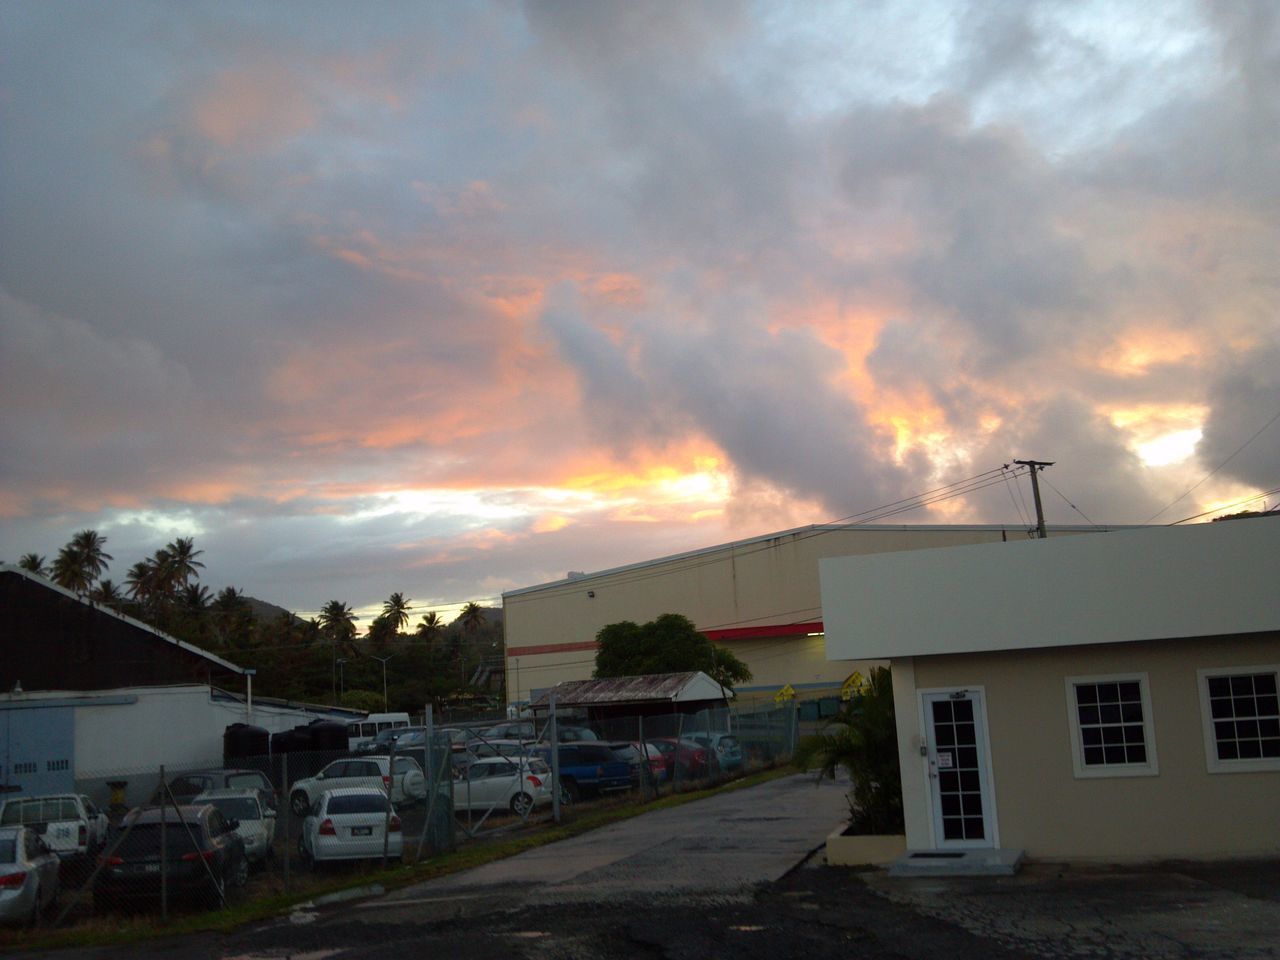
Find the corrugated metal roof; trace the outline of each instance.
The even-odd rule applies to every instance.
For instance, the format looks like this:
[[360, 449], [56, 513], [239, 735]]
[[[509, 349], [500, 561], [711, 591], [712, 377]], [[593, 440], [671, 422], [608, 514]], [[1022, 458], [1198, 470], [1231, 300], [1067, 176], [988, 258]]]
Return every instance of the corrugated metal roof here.
[[[676, 702], [693, 699], [718, 699], [722, 696], [719, 685], [702, 671], [686, 672], [561, 682], [530, 703], [532, 708], [548, 707], [552, 693], [556, 695], [557, 707], [672, 701]], [[723, 696], [732, 697], [732, 691], [725, 690]]]

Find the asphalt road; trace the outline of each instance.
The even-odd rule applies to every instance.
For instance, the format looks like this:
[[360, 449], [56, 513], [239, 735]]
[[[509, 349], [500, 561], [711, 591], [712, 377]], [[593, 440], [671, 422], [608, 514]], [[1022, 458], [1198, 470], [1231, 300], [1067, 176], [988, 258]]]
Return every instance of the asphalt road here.
[[63, 951], [59, 960], [182, 958], [191, 960], [382, 960], [421, 955], [487, 960], [665, 957], [673, 960], [715, 958], [887, 958], [1012, 960], [1016, 958], [1280, 958], [1280, 862], [1102, 870], [1033, 864], [1016, 877], [902, 881], [825, 866], [817, 849], [846, 811], [842, 786], [796, 776], [649, 814], [497, 863], [380, 897], [297, 909], [291, 916], [222, 936], [203, 935], [128, 948]]

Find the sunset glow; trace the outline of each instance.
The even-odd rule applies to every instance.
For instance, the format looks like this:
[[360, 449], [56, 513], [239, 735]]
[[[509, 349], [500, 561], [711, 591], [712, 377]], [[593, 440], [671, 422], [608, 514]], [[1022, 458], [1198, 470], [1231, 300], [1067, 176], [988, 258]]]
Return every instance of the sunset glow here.
[[[1176, 522], [1280, 488], [1280, 333], [1274, 103], [1280, 102], [1280, 9], [1264, 4], [1117, 4], [890, 2], [867, 5], [477, 3], [296, 11], [281, 3], [185, 7], [16, 0], [0, 37], [0, 244], [0, 561], [55, 553], [79, 529], [107, 535], [114, 579], [173, 536], [195, 537], [208, 581], [305, 612], [336, 598], [368, 613], [394, 590], [444, 612], [534, 583], [837, 518], [873, 516], [881, 506], [1028, 458], [1046, 460], [1049, 523]], [[1003, 480], [885, 522], [1024, 523], [1028, 485], [1011, 470]]]

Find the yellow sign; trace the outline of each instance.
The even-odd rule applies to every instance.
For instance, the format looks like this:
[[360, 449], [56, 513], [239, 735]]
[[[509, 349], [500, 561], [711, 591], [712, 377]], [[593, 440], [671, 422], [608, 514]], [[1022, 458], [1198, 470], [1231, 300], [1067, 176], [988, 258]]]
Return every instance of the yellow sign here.
[[788, 683], [781, 688], [774, 696], [775, 703], [781, 703], [795, 698], [796, 693], [792, 685]]
[[846, 680], [842, 686], [841, 691], [841, 699], [845, 701], [851, 700], [854, 695], [862, 693], [865, 687], [867, 682], [860, 672], [854, 671]]

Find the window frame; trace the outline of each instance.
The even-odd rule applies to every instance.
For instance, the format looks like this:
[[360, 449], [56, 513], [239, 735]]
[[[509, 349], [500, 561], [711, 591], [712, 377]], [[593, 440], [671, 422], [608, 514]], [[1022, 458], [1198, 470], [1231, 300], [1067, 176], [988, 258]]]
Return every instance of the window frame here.
[[[1159, 768], [1155, 728], [1148, 672], [1069, 676], [1064, 679], [1074, 778], [1079, 779], [1116, 778], [1159, 776]], [[1085, 765], [1076, 691], [1076, 684], [1114, 683], [1138, 682], [1143, 716], [1144, 744], [1147, 759], [1145, 763], [1098, 765]]]
[[1202, 668], [1197, 670], [1197, 679], [1207, 772], [1211, 774], [1231, 774], [1280, 771], [1280, 758], [1247, 758], [1223, 760], [1219, 758], [1209, 693], [1209, 678], [1271, 673], [1276, 675], [1278, 688], [1280, 688], [1280, 664], [1272, 664]]

